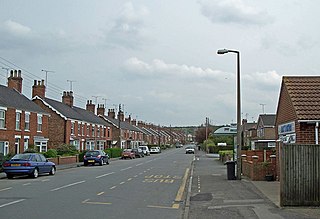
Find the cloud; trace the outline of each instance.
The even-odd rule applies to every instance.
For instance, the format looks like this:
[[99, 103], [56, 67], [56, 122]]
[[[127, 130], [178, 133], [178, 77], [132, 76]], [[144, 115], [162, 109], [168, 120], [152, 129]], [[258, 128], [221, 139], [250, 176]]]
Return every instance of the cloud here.
[[105, 32], [105, 39], [106, 43], [110, 45], [123, 47], [126, 48], [135, 49], [139, 47], [146, 39], [145, 21], [144, 19], [148, 16], [149, 12], [148, 8], [144, 6], [138, 7], [140, 8], [135, 8], [131, 1], [124, 4], [122, 9], [119, 13], [117, 17], [109, 24], [109, 28]]
[[203, 15], [210, 19], [211, 23], [225, 23], [229, 24], [229, 23], [245, 25], [264, 25], [272, 21], [271, 17], [264, 11], [260, 11], [259, 9], [246, 5], [242, 0], [200, 0], [199, 3], [201, 6], [201, 11]]
[[243, 79], [244, 83], [248, 84], [251, 88], [253, 87], [257, 87], [260, 89], [264, 89], [262, 90], [269, 89], [275, 87], [279, 87], [280, 83], [282, 79], [282, 76], [275, 71], [269, 71], [267, 72], [257, 72], [243, 75]]
[[150, 63], [145, 62], [135, 57], [133, 57], [126, 60], [124, 64], [125, 69], [131, 73], [143, 76], [158, 77], [164, 77], [191, 78], [195, 79], [196, 78], [210, 79], [214, 79], [223, 77], [224, 78], [230, 75], [230, 74], [222, 72], [218, 70], [213, 70], [209, 68], [204, 68], [192, 66], [185, 65], [171, 64], [167, 63], [164, 61], [159, 59], [155, 59]]
[[3, 29], [7, 32], [15, 36], [20, 37], [24, 37], [32, 34], [31, 30], [32, 29], [28, 27], [16, 22], [11, 20], [6, 20], [3, 25]]

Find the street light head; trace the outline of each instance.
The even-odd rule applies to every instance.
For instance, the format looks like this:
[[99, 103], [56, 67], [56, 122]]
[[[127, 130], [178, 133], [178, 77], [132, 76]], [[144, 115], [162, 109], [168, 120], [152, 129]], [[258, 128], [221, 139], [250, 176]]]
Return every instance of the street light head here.
[[229, 52], [229, 50], [227, 49], [221, 49], [217, 51], [217, 54], [224, 54]]

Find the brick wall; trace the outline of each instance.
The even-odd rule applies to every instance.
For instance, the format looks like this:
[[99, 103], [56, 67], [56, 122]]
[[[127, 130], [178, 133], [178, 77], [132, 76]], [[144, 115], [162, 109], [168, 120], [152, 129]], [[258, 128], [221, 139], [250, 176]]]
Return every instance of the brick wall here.
[[7, 108], [5, 117], [6, 119], [6, 129], [4, 130], [0, 130], [0, 140], [3, 141], [8, 141], [9, 143], [9, 153], [14, 154], [15, 154], [16, 150], [15, 149], [15, 136], [19, 136], [20, 138], [19, 147], [19, 151], [21, 154], [24, 150], [24, 137], [28, 137], [29, 141], [29, 145], [34, 145], [34, 136], [44, 136], [42, 137], [47, 138], [49, 137], [48, 130], [48, 115], [43, 115], [42, 120], [42, 130], [41, 132], [37, 132], [37, 113], [31, 112], [29, 112], [30, 114], [29, 122], [30, 126], [29, 130], [25, 130], [25, 111], [21, 112], [20, 126], [20, 130], [16, 130], [15, 124], [16, 122], [16, 109], [12, 108]]

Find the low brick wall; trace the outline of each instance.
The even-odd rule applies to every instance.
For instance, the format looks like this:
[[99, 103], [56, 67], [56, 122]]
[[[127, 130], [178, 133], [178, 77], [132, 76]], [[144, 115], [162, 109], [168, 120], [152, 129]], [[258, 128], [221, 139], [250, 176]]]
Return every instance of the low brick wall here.
[[265, 178], [266, 174], [272, 174], [275, 178], [276, 174], [276, 162], [275, 158], [270, 161], [267, 162], [269, 163], [266, 167], [266, 162], [260, 162], [259, 158], [256, 158], [252, 160], [254, 161], [243, 159], [242, 160], [242, 174], [245, 176], [249, 177], [251, 180], [256, 181], [265, 181]]
[[64, 156], [66, 157], [59, 156], [55, 158], [48, 158], [49, 161], [53, 162], [57, 165], [70, 164], [74, 163], [78, 163], [79, 161], [79, 156], [77, 155], [73, 156]]

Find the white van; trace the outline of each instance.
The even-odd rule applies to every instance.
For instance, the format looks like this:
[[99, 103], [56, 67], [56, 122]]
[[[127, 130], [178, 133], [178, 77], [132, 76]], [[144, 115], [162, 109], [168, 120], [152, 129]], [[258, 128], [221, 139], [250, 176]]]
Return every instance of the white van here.
[[144, 155], [149, 156], [150, 154], [150, 152], [148, 146], [139, 146], [139, 148], [143, 151]]

